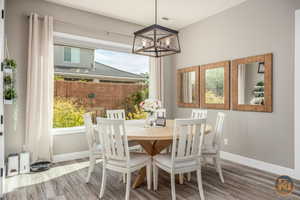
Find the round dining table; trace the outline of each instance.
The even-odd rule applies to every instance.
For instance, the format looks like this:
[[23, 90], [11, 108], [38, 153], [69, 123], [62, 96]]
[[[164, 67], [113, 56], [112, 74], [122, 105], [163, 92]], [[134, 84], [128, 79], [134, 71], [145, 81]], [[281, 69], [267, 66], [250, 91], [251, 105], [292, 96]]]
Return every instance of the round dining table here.
[[[134, 141], [141, 145], [146, 153], [152, 156], [159, 154], [162, 150], [166, 149], [172, 143], [173, 137], [173, 132], [174, 120], [166, 120], [166, 126], [164, 127], [157, 126], [153, 127], [145, 128], [145, 120], [125, 120], [125, 126], [127, 137], [129, 141]], [[139, 187], [144, 181], [146, 176], [146, 168], [142, 168], [138, 173], [138, 175], [135, 180], [132, 187], [135, 188]], [[210, 124], [206, 124], [205, 134], [209, 134], [212, 130], [212, 126]]]

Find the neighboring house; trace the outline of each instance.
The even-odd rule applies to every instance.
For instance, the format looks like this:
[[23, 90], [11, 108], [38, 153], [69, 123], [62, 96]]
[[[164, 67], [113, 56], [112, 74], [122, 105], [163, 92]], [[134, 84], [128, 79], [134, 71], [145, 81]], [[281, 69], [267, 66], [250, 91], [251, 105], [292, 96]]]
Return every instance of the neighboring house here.
[[55, 45], [54, 50], [54, 57], [55, 75], [61, 76], [66, 80], [74, 80], [83, 79], [96, 82], [116, 82], [135, 83], [145, 81], [146, 78], [144, 76], [124, 71], [101, 63], [95, 62], [94, 55], [94, 49], [89, 49], [73, 47], [57, 45]]

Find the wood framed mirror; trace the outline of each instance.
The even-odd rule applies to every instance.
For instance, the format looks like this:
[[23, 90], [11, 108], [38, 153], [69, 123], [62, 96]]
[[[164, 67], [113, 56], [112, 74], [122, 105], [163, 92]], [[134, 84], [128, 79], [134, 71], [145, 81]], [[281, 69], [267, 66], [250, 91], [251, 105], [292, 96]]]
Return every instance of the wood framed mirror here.
[[231, 73], [232, 95], [232, 110], [246, 111], [267, 112], [272, 112], [272, 63], [273, 55], [270, 53], [261, 55], [238, 59], [232, 61]]
[[194, 107], [199, 107], [199, 66], [193, 66], [195, 67], [190, 67], [177, 70], [177, 105], [180, 107], [187, 107], [191, 108]]
[[230, 69], [230, 61], [224, 61], [220, 62], [214, 63], [200, 66], [200, 96], [201, 108], [216, 109], [230, 109], [230, 94], [229, 90], [230, 76], [229, 77]]

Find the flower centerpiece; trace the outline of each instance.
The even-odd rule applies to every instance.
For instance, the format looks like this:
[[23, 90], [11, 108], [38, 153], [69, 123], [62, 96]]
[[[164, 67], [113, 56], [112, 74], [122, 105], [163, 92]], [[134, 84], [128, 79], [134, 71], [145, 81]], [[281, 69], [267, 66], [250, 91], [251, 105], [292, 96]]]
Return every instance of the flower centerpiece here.
[[154, 115], [157, 110], [157, 109], [161, 108], [161, 102], [159, 100], [153, 99], [146, 99], [140, 103], [140, 107], [144, 110], [143, 111], [147, 113], [146, 126], [150, 126], [152, 125], [154, 120], [155, 120], [155, 115]]

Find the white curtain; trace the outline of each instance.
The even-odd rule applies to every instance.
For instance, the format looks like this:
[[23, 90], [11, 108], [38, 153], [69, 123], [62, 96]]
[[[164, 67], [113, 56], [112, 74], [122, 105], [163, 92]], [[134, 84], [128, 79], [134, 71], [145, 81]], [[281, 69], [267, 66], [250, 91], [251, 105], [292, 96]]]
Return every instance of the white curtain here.
[[163, 58], [157, 58], [151, 57], [150, 60], [150, 65], [149, 82], [149, 98], [154, 99], [160, 100], [162, 103], [163, 106], [164, 104], [164, 88], [163, 69]]
[[244, 64], [239, 64], [238, 67], [238, 104], [245, 104], [245, 88], [246, 82], [245, 84], [246, 78], [246, 65]]
[[36, 14], [31, 14], [29, 20], [29, 40], [28, 53], [27, 86], [26, 111], [25, 144], [25, 149], [31, 153], [31, 161], [33, 162], [39, 160], [52, 160], [52, 146], [51, 131], [52, 127], [53, 105], [54, 65], [53, 67], [53, 18], [49, 16], [40, 17]]

